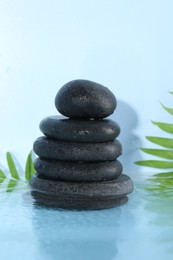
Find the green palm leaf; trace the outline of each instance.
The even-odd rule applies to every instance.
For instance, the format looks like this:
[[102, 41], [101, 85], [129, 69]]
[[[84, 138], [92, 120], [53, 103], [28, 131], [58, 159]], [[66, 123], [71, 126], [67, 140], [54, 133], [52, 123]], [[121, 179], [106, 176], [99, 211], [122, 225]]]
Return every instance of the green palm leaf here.
[[153, 182], [154, 182], [163, 186], [169, 187], [168, 186], [173, 188], [173, 178], [168, 178], [162, 177], [164, 178], [153, 178], [149, 180]]
[[[138, 165], [162, 169], [173, 169], [173, 138], [169, 138], [154, 136], [146, 136], [146, 139], [153, 143], [154, 143], [162, 147], [170, 148], [168, 149], [163, 149], [141, 148], [142, 151], [148, 154], [167, 159], [172, 161], [156, 160], [143, 160], [135, 162]], [[157, 191], [162, 191], [167, 192], [169, 189], [172, 193], [173, 187], [173, 171], [168, 172], [155, 174], [153, 176], [150, 180], [151, 181], [157, 185], [157, 186], [152, 187], [148, 188], [148, 190]], [[165, 132], [173, 134], [173, 124], [163, 122], [159, 122], [153, 121], [151, 122]], [[172, 115], [173, 115], [173, 108], [170, 108], [166, 106], [161, 103], [161, 105], [166, 111]], [[170, 92], [170, 94], [173, 94], [173, 92]]]
[[0, 169], [0, 184], [3, 183], [6, 178], [6, 176], [4, 172]]
[[142, 161], [138, 161], [134, 163], [138, 165], [145, 166], [155, 168], [159, 168], [164, 169], [169, 168], [173, 168], [173, 162], [164, 161], [156, 160], [140, 160]]
[[163, 191], [164, 193], [162, 195], [163, 198], [168, 197], [172, 197], [172, 187], [167, 186], [163, 185], [161, 185], [154, 187], [149, 187], [145, 189], [148, 191], [157, 191], [159, 192], [158, 194], [159, 198], [161, 198], [161, 194], [160, 192]]
[[0, 169], [0, 179], [5, 179], [6, 177], [5, 173]]
[[162, 173], [154, 174], [154, 176], [159, 177], [168, 177], [173, 178], [173, 172], [172, 171], [170, 172], [166, 172]]
[[20, 179], [18, 172], [13, 159], [10, 153], [8, 152], [7, 151], [6, 156], [8, 165], [10, 173], [11, 173], [12, 178], [17, 179], [17, 180]]
[[166, 132], [173, 134], [173, 124], [164, 123], [160, 122], [156, 122], [152, 121], [152, 123], [156, 125], [161, 129]]
[[6, 155], [7, 162], [10, 174], [11, 174], [10, 178], [7, 177], [4, 171], [0, 169], [0, 184], [4, 182], [6, 180], [8, 180], [8, 182], [5, 182], [5, 187], [7, 192], [11, 192], [13, 191], [26, 189], [28, 185], [25, 181], [26, 180], [29, 181], [31, 177], [35, 171], [33, 162], [32, 157], [32, 150], [28, 155], [26, 162], [25, 169], [25, 180], [21, 178], [18, 172], [17, 167], [15, 164], [15, 161], [14, 161], [10, 152], [7, 152]]
[[29, 181], [31, 177], [34, 173], [35, 171], [33, 162], [32, 157], [32, 151], [31, 151], [28, 156], [26, 161], [25, 172], [25, 177], [27, 181]]
[[14, 191], [16, 186], [17, 186], [18, 182], [16, 181], [18, 180], [10, 179], [8, 184], [7, 187], [6, 191], [9, 192], [10, 192]]
[[[165, 106], [161, 103], [161, 106], [169, 113], [173, 115], [173, 109]], [[173, 94], [173, 92], [169, 92], [172, 94]]]
[[173, 150], [156, 149], [145, 148], [141, 148], [142, 151], [149, 154], [157, 156], [163, 158], [169, 159], [173, 159]]
[[169, 138], [159, 137], [150, 136], [146, 136], [146, 139], [149, 140], [149, 141], [164, 147], [171, 148], [173, 149], [173, 139]]

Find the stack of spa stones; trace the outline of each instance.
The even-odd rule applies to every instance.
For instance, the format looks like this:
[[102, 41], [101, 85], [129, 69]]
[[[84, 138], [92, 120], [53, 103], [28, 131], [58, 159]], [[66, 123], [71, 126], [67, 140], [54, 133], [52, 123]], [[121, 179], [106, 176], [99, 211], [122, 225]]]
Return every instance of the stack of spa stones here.
[[101, 209], [114, 207], [123, 204], [128, 200], [127, 195], [133, 191], [133, 184], [130, 178], [122, 173], [122, 164], [116, 159], [122, 154], [122, 147], [119, 141], [116, 139], [120, 132], [120, 128], [118, 124], [112, 120], [108, 119], [104, 119], [113, 113], [116, 107], [117, 102], [115, 97], [109, 89], [101, 85], [91, 81], [85, 80], [74, 80], [64, 85], [57, 94], [55, 100], [55, 105], [58, 111], [65, 117], [55, 116], [48, 117], [42, 120], [40, 124], [40, 129], [44, 135], [34, 142], [34, 151], [39, 156], [34, 163], [36, 172], [31, 179], [30, 183], [33, 189], [32, 194], [37, 201], [42, 201], [42, 204], [56, 206], [60, 208], [75, 209]]

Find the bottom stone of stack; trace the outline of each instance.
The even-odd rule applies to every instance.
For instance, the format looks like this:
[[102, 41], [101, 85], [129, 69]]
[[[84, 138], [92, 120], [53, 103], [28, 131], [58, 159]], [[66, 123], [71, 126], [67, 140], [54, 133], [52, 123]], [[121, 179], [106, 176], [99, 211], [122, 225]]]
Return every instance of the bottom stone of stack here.
[[90, 210], [97, 209], [103, 209], [115, 207], [126, 203], [128, 199], [127, 195], [133, 191], [133, 184], [130, 178], [123, 174], [119, 176], [116, 180], [101, 182], [65, 182], [61, 181], [49, 180], [45, 179], [45, 177], [38, 176], [38, 174], [34, 174], [30, 180], [30, 184], [33, 189], [32, 189], [31, 193], [37, 204], [42, 205], [55, 207], [67, 209], [75, 209], [79, 210], [86, 209]]

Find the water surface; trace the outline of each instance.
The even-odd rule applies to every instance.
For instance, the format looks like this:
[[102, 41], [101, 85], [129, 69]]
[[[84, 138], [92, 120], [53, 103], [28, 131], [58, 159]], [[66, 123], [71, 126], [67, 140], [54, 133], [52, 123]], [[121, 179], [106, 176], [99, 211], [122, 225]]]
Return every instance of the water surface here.
[[1, 192], [0, 197], [0, 259], [10, 260], [12, 259], [21, 260], [52, 260], [56, 259], [61, 260], [120, 260], [128, 259], [139, 260], [153, 260], [155, 256], [159, 260], [172, 260], [173, 254], [173, 193], [157, 192], [148, 191], [144, 188], [150, 184], [145, 181], [139, 181], [135, 183], [135, 190], [133, 194], [129, 196], [129, 200], [127, 204], [117, 208], [107, 210], [93, 211], [71, 211], [47, 208], [38, 206], [31, 197], [25, 195], [27, 191]]

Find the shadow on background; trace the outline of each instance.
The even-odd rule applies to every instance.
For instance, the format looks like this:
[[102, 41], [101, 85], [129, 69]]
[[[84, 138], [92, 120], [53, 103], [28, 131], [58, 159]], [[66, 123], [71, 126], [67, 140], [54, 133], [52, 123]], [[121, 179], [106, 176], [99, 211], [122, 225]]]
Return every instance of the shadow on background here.
[[120, 161], [122, 162], [124, 170], [124, 172], [128, 174], [130, 172], [137, 172], [140, 166], [134, 165], [134, 161], [142, 159], [141, 158], [140, 152], [139, 148], [141, 147], [141, 141], [139, 137], [134, 133], [135, 129], [138, 127], [138, 118], [137, 114], [133, 108], [128, 104], [123, 101], [119, 100], [117, 100], [118, 105], [114, 113], [110, 118], [111, 118], [117, 122], [120, 126], [121, 130], [120, 137], [119, 135], [118, 139], [121, 143], [123, 148], [123, 153], [121, 157], [120, 156]]

